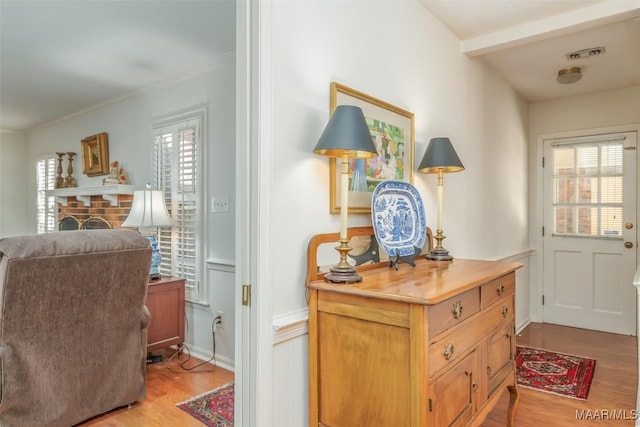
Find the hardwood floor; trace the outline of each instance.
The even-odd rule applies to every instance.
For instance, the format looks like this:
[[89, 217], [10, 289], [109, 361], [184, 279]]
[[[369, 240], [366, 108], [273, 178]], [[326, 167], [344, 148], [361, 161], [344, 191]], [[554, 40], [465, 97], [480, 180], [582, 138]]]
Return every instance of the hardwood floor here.
[[[634, 426], [634, 420], [614, 419], [610, 417], [602, 417], [607, 410], [610, 414], [616, 409], [616, 416], [625, 415], [631, 419], [636, 407], [637, 377], [637, 344], [636, 337], [598, 332], [554, 325], [533, 323], [526, 327], [516, 339], [516, 344], [572, 354], [596, 359], [596, 364], [593, 381], [586, 401], [557, 396], [520, 387], [520, 402], [515, 425], [524, 427], [535, 426], [563, 427], [571, 425], [588, 426]], [[508, 396], [506, 392], [496, 407], [482, 425], [484, 427], [501, 427], [505, 425]], [[590, 411], [591, 419], [577, 419], [577, 411]]]
[[[535, 324], [528, 325], [517, 338], [517, 344], [594, 358], [596, 362], [594, 377], [587, 400], [583, 401], [520, 388], [520, 403], [516, 418], [516, 425], [520, 427], [538, 426], [561, 427], [572, 425], [585, 426], [634, 426], [634, 421], [605, 419], [576, 420], [576, 411], [590, 410], [592, 414], [602, 414], [602, 410], [623, 410], [629, 418], [636, 406], [637, 374], [637, 360], [636, 337], [597, 332], [548, 324]], [[175, 404], [234, 380], [233, 372], [215, 366], [211, 372], [178, 374], [168, 369], [165, 363], [148, 365], [147, 380], [147, 397], [131, 408], [122, 408], [80, 424], [83, 427], [160, 427], [164, 426], [203, 427], [201, 423], [178, 408]], [[505, 392], [496, 408], [491, 412], [481, 427], [501, 427], [505, 425], [508, 396]], [[176, 363], [172, 363], [172, 367], [178, 370]], [[205, 365], [208, 370], [213, 365]]]
[[[147, 366], [147, 397], [130, 408], [120, 408], [85, 422], [78, 425], [84, 427], [171, 427], [175, 426], [186, 427], [201, 427], [205, 425], [177, 407], [176, 404], [203, 393], [234, 380], [234, 373], [209, 363], [193, 370], [198, 371], [207, 370], [208, 372], [188, 372], [180, 368], [180, 362], [174, 360], [168, 365], [169, 351], [164, 351], [165, 360], [160, 363], [151, 364]], [[193, 358], [184, 365], [188, 368], [195, 365], [201, 361]], [[187, 360], [185, 355], [182, 360]]]

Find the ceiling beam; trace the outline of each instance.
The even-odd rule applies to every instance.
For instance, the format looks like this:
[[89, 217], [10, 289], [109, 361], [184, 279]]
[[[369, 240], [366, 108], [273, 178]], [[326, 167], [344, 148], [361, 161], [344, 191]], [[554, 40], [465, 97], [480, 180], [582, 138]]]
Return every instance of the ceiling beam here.
[[510, 28], [467, 39], [461, 41], [461, 51], [467, 56], [472, 57], [505, 49], [566, 34], [632, 18], [640, 17], [640, 0], [631, 1], [608, 1], [591, 6]]

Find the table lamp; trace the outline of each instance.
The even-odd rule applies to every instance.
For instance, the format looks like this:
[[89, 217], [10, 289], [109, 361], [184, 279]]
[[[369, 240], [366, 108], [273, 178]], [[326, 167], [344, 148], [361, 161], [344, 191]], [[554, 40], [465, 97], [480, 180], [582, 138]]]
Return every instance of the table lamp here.
[[[141, 234], [149, 240], [152, 250], [150, 274], [150, 279], [156, 279], [160, 278], [159, 267], [162, 259], [157, 240], [157, 227], [168, 226], [172, 226], [173, 222], [167, 210], [163, 192], [159, 190], [151, 190], [148, 184], [147, 189], [134, 191], [132, 205], [128, 216], [122, 224], [122, 227], [130, 227], [147, 228]], [[156, 228], [155, 232], [151, 228]]]
[[442, 241], [445, 237], [443, 234], [442, 226], [443, 178], [444, 173], [450, 173], [462, 171], [464, 167], [450, 141], [449, 138], [441, 137], [431, 139], [420, 164], [418, 168], [418, 172], [438, 175], [437, 194], [437, 214], [436, 247], [431, 250], [426, 256], [427, 259], [434, 260], [449, 260], [454, 259], [442, 245]]
[[347, 230], [348, 214], [349, 158], [370, 158], [378, 156], [372, 137], [361, 108], [356, 106], [346, 105], [341, 105], [336, 107], [314, 150], [315, 154], [341, 159], [341, 199], [340, 203], [341, 225], [339, 245], [336, 249], [340, 255], [339, 263], [331, 268], [324, 278], [327, 282], [340, 283], [350, 283], [359, 282], [363, 279], [356, 272], [355, 267], [348, 263], [347, 254], [351, 249], [348, 244]]

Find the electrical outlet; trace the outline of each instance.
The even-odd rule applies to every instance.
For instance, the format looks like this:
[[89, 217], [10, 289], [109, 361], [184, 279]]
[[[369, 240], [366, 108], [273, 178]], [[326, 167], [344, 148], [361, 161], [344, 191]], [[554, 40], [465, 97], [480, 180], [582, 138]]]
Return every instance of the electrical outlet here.
[[223, 325], [224, 313], [221, 311], [217, 311], [216, 314], [216, 318], [219, 318], [219, 321], [216, 322], [216, 324], [218, 327], [222, 327]]

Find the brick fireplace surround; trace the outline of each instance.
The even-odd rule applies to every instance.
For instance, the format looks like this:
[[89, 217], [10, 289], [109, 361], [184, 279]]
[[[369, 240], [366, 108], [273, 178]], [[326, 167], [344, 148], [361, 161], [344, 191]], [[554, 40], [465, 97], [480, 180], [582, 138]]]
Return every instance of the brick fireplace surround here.
[[104, 200], [102, 196], [90, 196], [90, 206], [85, 206], [84, 202], [78, 200], [73, 196], [69, 196], [66, 207], [62, 203], [58, 203], [58, 222], [66, 216], [72, 216], [76, 218], [80, 224], [92, 217], [98, 217], [104, 219], [110, 224], [112, 228], [120, 228], [122, 224], [127, 217], [132, 203], [133, 195], [117, 195], [117, 204], [113, 207], [110, 201]]
[[58, 209], [58, 225], [64, 217], [74, 217], [80, 225], [90, 218], [100, 218], [108, 222], [111, 228], [119, 228], [128, 216], [132, 203], [134, 190], [139, 190], [144, 188], [130, 185], [115, 185], [109, 186], [75, 188], [48, 190], [46, 196], [55, 196]]

